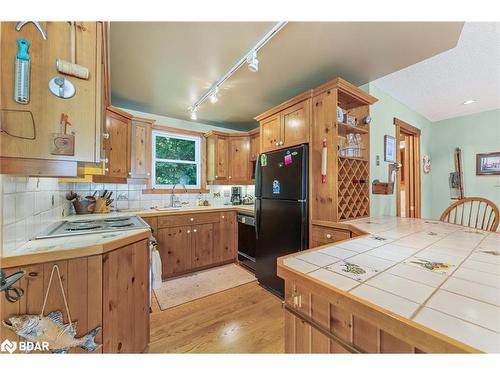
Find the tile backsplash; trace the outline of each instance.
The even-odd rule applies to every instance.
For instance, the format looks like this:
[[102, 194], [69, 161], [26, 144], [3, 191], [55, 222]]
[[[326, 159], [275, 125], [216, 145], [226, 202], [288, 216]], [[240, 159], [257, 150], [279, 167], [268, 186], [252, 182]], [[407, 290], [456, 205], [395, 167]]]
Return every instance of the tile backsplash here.
[[6, 252], [20, 246], [29, 240], [36, 234], [44, 230], [54, 223], [60, 220], [69, 213], [69, 203], [65, 198], [66, 191], [71, 188], [71, 184], [60, 184], [56, 178], [39, 178], [17, 177], [1, 175], [2, 191], [2, 240], [3, 250]]
[[[55, 222], [62, 220], [64, 216], [74, 214], [74, 210], [70, 202], [65, 199], [66, 192], [73, 191], [83, 197], [90, 195], [95, 191], [101, 191], [105, 189], [113, 192], [112, 209], [140, 208], [145, 209], [156, 206], [162, 207], [170, 205], [171, 194], [143, 194], [144, 185], [111, 184], [81, 183], [59, 183], [57, 178], [38, 178], [16, 177], [5, 175], [0, 175], [1, 182], [2, 224], [2, 241], [3, 251], [8, 252], [21, 246], [37, 234], [45, 230]], [[221, 185], [210, 185], [208, 193], [196, 194], [176, 194], [185, 205], [195, 206], [198, 199], [208, 200], [211, 206], [219, 206], [230, 204], [231, 186]], [[254, 185], [242, 186], [242, 196], [249, 195], [254, 196]]]

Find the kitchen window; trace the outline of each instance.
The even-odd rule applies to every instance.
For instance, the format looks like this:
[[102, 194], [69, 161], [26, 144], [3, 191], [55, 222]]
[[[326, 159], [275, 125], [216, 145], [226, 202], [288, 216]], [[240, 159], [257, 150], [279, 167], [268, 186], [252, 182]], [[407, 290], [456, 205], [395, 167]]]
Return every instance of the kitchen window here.
[[201, 141], [199, 137], [174, 133], [158, 131], [153, 131], [152, 143], [152, 166], [153, 188], [172, 188], [174, 184], [184, 184], [187, 189], [199, 189], [201, 180], [201, 164], [200, 160], [201, 150]]

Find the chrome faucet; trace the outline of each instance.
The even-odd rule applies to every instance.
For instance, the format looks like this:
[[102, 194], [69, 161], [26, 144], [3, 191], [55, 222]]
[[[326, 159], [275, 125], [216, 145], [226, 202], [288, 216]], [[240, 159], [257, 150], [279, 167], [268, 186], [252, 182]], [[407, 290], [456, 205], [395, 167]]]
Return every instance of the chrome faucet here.
[[175, 195], [175, 188], [177, 185], [181, 185], [184, 189], [186, 193], [188, 192], [187, 189], [184, 184], [180, 183], [179, 184], [175, 183], [172, 188], [170, 203], [170, 207], [181, 207], [181, 203], [179, 198]]

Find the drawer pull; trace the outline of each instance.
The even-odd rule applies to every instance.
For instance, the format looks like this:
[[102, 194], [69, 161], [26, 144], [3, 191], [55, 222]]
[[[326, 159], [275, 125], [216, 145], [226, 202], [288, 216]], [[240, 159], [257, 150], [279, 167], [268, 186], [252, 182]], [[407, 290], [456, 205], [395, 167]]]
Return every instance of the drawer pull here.
[[197, 229], [194, 229], [193, 232], [196, 233], [197, 233]]
[[226, 217], [223, 215], [220, 217], [223, 219]]
[[194, 220], [194, 218], [191, 217], [190, 220], [192, 223]]
[[190, 234], [191, 232], [191, 230], [187, 230], [187, 233]]
[[326, 238], [329, 239], [333, 238], [332, 237], [332, 235], [328, 233], [327, 235], [326, 233]]

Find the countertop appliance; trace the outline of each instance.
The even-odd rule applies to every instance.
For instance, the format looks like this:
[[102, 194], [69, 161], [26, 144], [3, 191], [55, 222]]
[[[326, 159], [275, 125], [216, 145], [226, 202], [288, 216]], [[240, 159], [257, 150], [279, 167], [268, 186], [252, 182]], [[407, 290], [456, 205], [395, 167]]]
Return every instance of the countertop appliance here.
[[239, 264], [245, 266], [255, 273], [256, 263], [255, 253], [256, 247], [256, 243], [255, 220], [254, 215], [250, 214], [239, 213], [237, 216], [238, 230], [238, 256]]
[[149, 228], [149, 225], [139, 217], [135, 216], [118, 216], [114, 217], [94, 219], [68, 220], [58, 223], [54, 226], [50, 227], [47, 231], [36, 236], [35, 239], [41, 239], [77, 235], [110, 232], [125, 230], [144, 229]]
[[242, 188], [237, 186], [235, 186], [231, 188], [231, 203], [234, 205], [240, 205], [242, 202]]
[[260, 284], [269, 290], [282, 297], [284, 293], [284, 282], [276, 274], [277, 269], [276, 262], [278, 257], [309, 248], [308, 247], [308, 145], [302, 145], [290, 148], [263, 154], [259, 156], [256, 169], [256, 185], [255, 189], [256, 197], [255, 208], [256, 230], [256, 276]]

